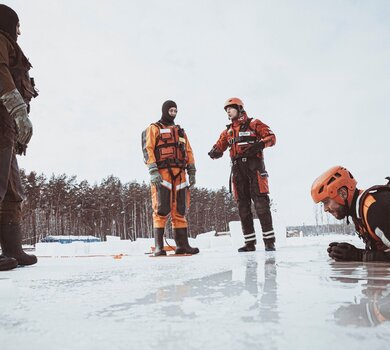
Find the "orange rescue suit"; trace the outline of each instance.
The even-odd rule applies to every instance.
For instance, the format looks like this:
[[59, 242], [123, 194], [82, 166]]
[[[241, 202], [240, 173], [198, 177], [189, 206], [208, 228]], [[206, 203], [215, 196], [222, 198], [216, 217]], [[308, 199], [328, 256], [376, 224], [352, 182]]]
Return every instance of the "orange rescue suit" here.
[[[241, 117], [233, 121], [221, 134], [215, 146], [216, 150], [223, 153], [229, 146], [230, 150], [230, 157], [233, 159], [241, 156], [245, 156], [245, 153], [252, 144], [261, 140], [264, 144], [264, 148], [273, 146], [276, 141], [276, 137], [270, 128], [260, 120], [248, 118], [247, 114], [244, 112]], [[262, 152], [260, 152], [257, 157], [262, 157]]]
[[144, 161], [146, 165], [156, 163], [163, 181], [161, 186], [157, 188], [153, 185], [151, 186], [154, 228], [164, 228], [170, 213], [173, 228], [186, 228], [188, 225], [185, 216], [190, 200], [185, 171], [187, 165], [194, 164], [194, 158], [192, 150], [185, 131], [178, 125], [165, 125], [159, 122], [150, 125], [142, 134], [142, 145], [144, 157]]

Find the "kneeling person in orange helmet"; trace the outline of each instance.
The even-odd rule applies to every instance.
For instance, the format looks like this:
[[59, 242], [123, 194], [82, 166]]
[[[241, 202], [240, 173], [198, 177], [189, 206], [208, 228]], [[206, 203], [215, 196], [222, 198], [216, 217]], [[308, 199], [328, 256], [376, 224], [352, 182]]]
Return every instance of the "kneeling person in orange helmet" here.
[[275, 250], [275, 238], [271, 213], [270, 208], [270, 204], [268, 182], [268, 174], [265, 168], [263, 153], [264, 148], [273, 146], [276, 141], [276, 137], [269, 127], [260, 120], [249, 118], [245, 112], [243, 102], [238, 98], [230, 98], [225, 103], [224, 108], [231, 122], [221, 134], [217, 142], [208, 154], [213, 159], [220, 158], [228, 147], [230, 148], [230, 155], [232, 163], [232, 172], [231, 181], [233, 185], [233, 191], [234, 197], [237, 202], [239, 214], [245, 241], [245, 245], [237, 250], [240, 252], [256, 251], [256, 234], [255, 234], [251, 204], [253, 202], [262, 227], [265, 250], [270, 251]]
[[177, 112], [177, 106], [174, 101], [168, 100], [162, 105], [162, 116], [159, 121], [150, 125], [142, 134], [142, 145], [145, 163], [148, 168], [151, 179], [151, 184], [155, 246], [155, 256], [167, 255], [164, 249], [164, 231], [169, 215], [171, 216], [174, 237], [176, 244], [176, 254], [198, 254], [200, 249], [190, 247], [188, 240], [187, 223], [185, 216], [189, 203], [189, 192], [186, 177], [186, 169], [188, 174], [190, 188], [194, 186], [196, 171], [193, 153], [184, 129], [174, 123]]
[[390, 261], [390, 184], [374, 186], [366, 190], [359, 190], [356, 186], [357, 182], [346, 168], [339, 166], [335, 166], [324, 173], [314, 181], [311, 190], [311, 194], [315, 203], [323, 202], [324, 207], [324, 211], [332, 214], [335, 218], [340, 220], [346, 217], [351, 217], [355, 225], [356, 231], [365, 243], [365, 249], [359, 249], [348, 243], [344, 242], [340, 243], [336, 242], [331, 242], [327, 250], [330, 257], [338, 261], [362, 261], [366, 262], [375, 261]]

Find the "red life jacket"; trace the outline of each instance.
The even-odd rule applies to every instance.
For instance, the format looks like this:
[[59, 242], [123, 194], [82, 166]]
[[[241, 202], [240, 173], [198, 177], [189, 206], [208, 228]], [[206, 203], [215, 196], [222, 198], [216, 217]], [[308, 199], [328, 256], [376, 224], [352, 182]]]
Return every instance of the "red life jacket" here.
[[185, 131], [178, 125], [174, 125], [166, 126], [158, 122], [153, 124], [159, 128], [159, 134], [156, 141], [155, 151], [154, 151], [158, 168], [165, 168], [174, 167], [185, 168], [186, 166], [187, 153], [186, 152], [186, 144]]
[[245, 156], [245, 152], [251, 147], [251, 145], [261, 140], [260, 136], [256, 135], [255, 131], [251, 129], [250, 124], [253, 119], [247, 117], [244, 123], [234, 125], [233, 123], [227, 126], [227, 139], [230, 151], [230, 158], [236, 158], [241, 156]]

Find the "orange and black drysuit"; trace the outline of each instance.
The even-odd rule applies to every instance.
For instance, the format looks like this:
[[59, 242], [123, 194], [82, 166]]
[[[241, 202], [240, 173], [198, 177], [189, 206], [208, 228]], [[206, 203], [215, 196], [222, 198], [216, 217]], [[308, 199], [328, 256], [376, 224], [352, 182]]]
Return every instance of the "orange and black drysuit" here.
[[245, 243], [256, 242], [256, 238], [251, 207], [251, 201], [254, 202], [256, 212], [260, 220], [263, 233], [263, 238], [265, 242], [274, 242], [275, 238], [270, 207], [268, 180], [268, 174], [265, 168], [263, 152], [263, 148], [270, 147], [274, 145], [276, 141], [276, 137], [269, 127], [260, 120], [249, 118], [246, 113], [242, 111], [239, 118], [235, 119], [220, 135], [219, 139], [214, 146], [212, 152], [222, 154], [229, 147], [232, 164], [231, 181], [234, 197], [237, 203], [245, 241]]
[[170, 213], [173, 228], [187, 228], [187, 221], [185, 217], [186, 211], [189, 205], [189, 192], [187, 186], [186, 174], [185, 169], [190, 165], [194, 165], [194, 158], [192, 150], [186, 134], [183, 128], [172, 123], [164, 123], [163, 119], [158, 122], [152, 124], [142, 133], [142, 145], [145, 164], [149, 165], [155, 163], [163, 180], [162, 184], [158, 188], [151, 186], [152, 195], [153, 215], [154, 228], [164, 228]]
[[364, 241], [366, 245], [366, 249], [362, 253], [362, 260], [367, 261], [390, 261], [390, 185], [380, 185], [374, 186], [364, 191], [356, 190], [349, 211], [349, 215], [351, 216], [358, 234]]

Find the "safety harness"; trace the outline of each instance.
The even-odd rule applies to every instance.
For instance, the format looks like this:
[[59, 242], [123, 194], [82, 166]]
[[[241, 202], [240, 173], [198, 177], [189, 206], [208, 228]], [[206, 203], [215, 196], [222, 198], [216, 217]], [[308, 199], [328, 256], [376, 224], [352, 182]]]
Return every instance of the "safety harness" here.
[[179, 126], [181, 125], [175, 125], [172, 127], [166, 128], [162, 123], [158, 122], [152, 124], [159, 128], [159, 134], [156, 141], [155, 152], [156, 161], [158, 168], [167, 168], [169, 169], [174, 167], [183, 168], [183, 170], [186, 166], [186, 157], [187, 159], [186, 146], [185, 133], [184, 129]]
[[[167, 168], [170, 175], [172, 183], [172, 185], [179, 176], [181, 182], [182, 171], [174, 175], [172, 168], [176, 168], [185, 169], [187, 164], [186, 160], [187, 156], [186, 147], [185, 130], [178, 125], [173, 125], [168, 128], [160, 122], [152, 123], [159, 129], [159, 134], [156, 141], [155, 152], [156, 164], [159, 169]], [[175, 193], [176, 189], [173, 185], [172, 189], [172, 201], [175, 202]]]
[[[241, 123], [237, 136], [234, 135], [234, 131], [232, 123], [226, 126], [227, 129], [229, 150], [233, 148], [233, 152], [234, 156], [231, 157], [231, 169], [229, 177], [229, 193], [232, 193], [232, 189], [233, 167], [239, 162], [247, 162], [248, 156], [243, 152], [237, 152], [237, 149], [234, 148], [235, 145], [241, 146], [244, 145], [253, 144], [260, 141], [255, 132], [251, 127], [250, 124], [253, 118], [248, 118], [242, 125]], [[229, 135], [233, 135], [233, 137], [229, 138]]]
[[259, 140], [254, 131], [250, 126], [250, 124], [253, 119], [254, 118], [247, 118], [247, 120], [240, 126], [239, 130], [239, 134], [236, 136], [234, 135], [233, 124], [230, 124], [225, 127], [227, 127], [228, 135], [233, 134], [233, 137], [228, 139], [228, 144], [230, 149], [231, 148], [236, 144], [242, 143], [245, 144], [250, 143], [254, 143]]

